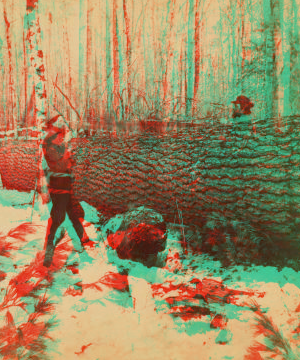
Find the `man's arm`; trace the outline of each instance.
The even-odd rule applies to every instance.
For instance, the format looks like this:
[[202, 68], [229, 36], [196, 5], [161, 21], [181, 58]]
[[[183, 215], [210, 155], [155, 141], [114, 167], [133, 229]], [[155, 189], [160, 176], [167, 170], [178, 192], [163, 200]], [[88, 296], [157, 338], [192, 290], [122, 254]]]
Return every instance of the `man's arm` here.
[[65, 132], [65, 136], [64, 136], [67, 147], [67, 148], [71, 163], [71, 168], [74, 169], [72, 168], [76, 165], [75, 160], [73, 156], [73, 149], [71, 140], [74, 138], [74, 133], [70, 127], [66, 127]]
[[41, 195], [43, 203], [47, 203], [50, 201], [49, 190], [48, 191], [49, 179], [50, 175], [49, 174], [49, 168], [46, 161], [44, 157], [44, 155], [42, 155], [41, 164], [40, 162], [39, 171], [37, 182], [37, 192]]

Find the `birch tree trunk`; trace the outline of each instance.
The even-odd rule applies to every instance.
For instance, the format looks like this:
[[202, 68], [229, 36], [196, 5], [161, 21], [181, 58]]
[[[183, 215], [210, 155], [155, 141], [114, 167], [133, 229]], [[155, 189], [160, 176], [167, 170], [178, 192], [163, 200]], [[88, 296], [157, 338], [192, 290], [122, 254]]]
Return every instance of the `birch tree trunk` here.
[[271, 5], [273, 22], [274, 36], [274, 51], [273, 55], [274, 63], [273, 96], [272, 97], [273, 104], [272, 106], [273, 110], [272, 117], [277, 118], [277, 122], [273, 124], [277, 127], [277, 126], [281, 126], [281, 121], [280, 119], [282, 115], [282, 111], [280, 107], [279, 107], [281, 95], [279, 91], [280, 80], [281, 76], [280, 74], [282, 69], [281, 67], [282, 47], [282, 39], [280, 25], [280, 10], [279, 1], [272, 0]]
[[290, 93], [291, 73], [290, 69], [291, 63], [291, 54], [290, 37], [291, 33], [290, 10], [290, 4], [288, 3], [285, 4], [282, 0], [279, 3], [280, 8], [279, 14], [280, 12], [280, 17], [282, 44], [282, 48], [283, 66], [280, 77], [280, 81], [282, 89], [283, 95], [282, 93], [283, 99], [283, 116], [289, 116], [291, 112], [290, 103]]
[[14, 84], [13, 67], [12, 52], [11, 33], [10, 26], [11, 26], [7, 11], [6, 0], [3, 0], [3, 13], [5, 24], [5, 31], [7, 47], [8, 55], [8, 71], [9, 75], [8, 82], [8, 90], [6, 106], [6, 110], [7, 124], [6, 131], [11, 130], [16, 130], [14, 111], [15, 103], [15, 91]]
[[[179, 57], [179, 47], [176, 46], [176, 50], [173, 50], [173, 55], [172, 76], [172, 82], [171, 80], [172, 88], [172, 113], [175, 114], [174, 119], [177, 119], [177, 112], [179, 100], [179, 73], [178, 69]], [[175, 42], [177, 45], [178, 41], [178, 36], [176, 32], [175, 37]]]
[[145, 87], [145, 92], [146, 96], [149, 95], [150, 88], [149, 84], [150, 76], [149, 77], [150, 71], [149, 73], [150, 67], [149, 68], [150, 63], [150, 59], [148, 55], [148, 51], [149, 43], [148, 34], [146, 24], [146, 17], [144, 13], [143, 18], [143, 49], [144, 67]]
[[4, 120], [1, 121], [0, 124], [1, 131], [5, 130], [6, 128], [5, 106], [5, 68], [3, 56], [3, 41], [1, 37], [0, 38], [0, 58], [1, 74], [2, 88], [1, 104], [1, 112], [0, 114]]
[[200, 21], [199, 2], [202, 0], [196, 0], [195, 22], [195, 31], [194, 35], [195, 49], [194, 61], [195, 65], [195, 70], [194, 89], [194, 100], [196, 101], [199, 84], [200, 72]]
[[274, 32], [274, 28], [272, 8], [271, 0], [263, 0], [263, 12], [264, 16], [265, 36], [265, 98], [265, 106], [264, 117], [267, 118], [272, 117], [274, 112], [273, 105], [273, 97], [275, 85], [274, 80], [275, 82], [275, 53]]
[[27, 115], [28, 110], [27, 106], [28, 88], [28, 60], [26, 46], [25, 34], [24, 19], [23, 20], [23, 51], [24, 71], [24, 100], [25, 98], [24, 104], [25, 106], [24, 111], [24, 115], [22, 120], [21, 127], [25, 127], [28, 128], [28, 122]]
[[41, 184], [44, 178], [43, 168], [44, 160], [43, 162], [42, 140], [42, 128], [45, 122], [46, 115], [45, 98], [46, 100], [45, 71], [43, 60], [43, 52], [41, 48], [41, 32], [38, 14], [38, 0], [27, 0], [26, 12], [27, 30], [27, 34], [26, 38], [28, 42], [28, 54], [30, 61], [30, 73], [33, 78], [34, 92], [33, 90], [34, 98], [33, 106], [34, 108], [35, 125], [38, 131], [39, 148], [38, 149], [38, 172], [36, 176], [36, 187]]
[[[118, 43], [119, 49], [118, 47], [119, 63], [119, 88], [120, 98], [123, 99], [124, 78], [124, 65], [123, 56], [122, 43], [122, 39], [119, 24], [117, 20], [117, 15], [116, 17], [116, 34], [118, 39]], [[120, 108], [120, 113], [119, 118], [123, 120], [124, 118], [124, 112], [123, 105], [123, 101], [121, 101]]]
[[179, 91], [178, 95], [179, 99], [178, 98], [179, 104], [179, 108], [181, 109], [183, 101], [184, 91], [183, 93], [184, 81], [184, 73], [185, 75], [184, 68], [184, 48], [183, 41], [182, 39], [181, 44], [180, 53], [178, 65], [178, 77]]
[[290, 66], [291, 72], [291, 85], [290, 94], [292, 113], [296, 114], [300, 112], [300, 86], [299, 82], [300, 74], [300, 46], [298, 18], [299, 10], [299, 6], [296, 0], [292, 0], [292, 31], [290, 44], [291, 50], [291, 62]]
[[[165, 30], [163, 35], [163, 39], [166, 46], [165, 53], [165, 59], [166, 59], [163, 70], [163, 100], [166, 100], [169, 88], [168, 79], [168, 72], [170, 61], [171, 38], [171, 34], [173, 26], [174, 14], [174, 7], [175, 5], [174, 0], [169, 0], [167, 6], [166, 25]], [[169, 24], [169, 35], [167, 35], [168, 33], [167, 24]]]
[[[13, 110], [13, 116], [16, 116], [15, 121], [15, 137], [18, 138], [18, 131], [20, 123], [20, 120], [21, 116], [20, 112], [21, 86], [21, 79], [19, 65], [18, 61], [16, 61], [16, 79], [15, 98], [15, 104], [16, 111], [14, 112]], [[15, 47], [14, 45], [15, 58], [17, 59], [21, 58], [21, 53], [19, 47], [17, 47], [16, 42], [16, 35], [15, 38]]]
[[119, 45], [117, 33], [118, 29], [117, 7], [117, 1], [115, 0], [113, 2], [113, 62], [114, 84], [114, 104], [115, 108], [117, 108], [120, 102], [118, 96], [120, 93], [120, 89], [119, 68]]
[[192, 104], [192, 100], [194, 96], [194, 65], [195, 65], [193, 60], [194, 48], [194, 23], [195, 19], [194, 14], [195, 1], [193, 0], [189, 0], [189, 8], [188, 23], [187, 56], [187, 83], [186, 106], [186, 116], [190, 115], [191, 108]]
[[111, 103], [112, 97], [112, 92], [113, 86], [112, 79], [112, 75], [111, 73], [113, 69], [112, 65], [111, 46], [111, 31], [110, 26], [111, 22], [110, 11], [110, 1], [106, 0], [106, 72], [107, 94], [107, 113], [111, 115], [112, 101]]
[[92, 10], [91, 1], [87, 0], [87, 15], [86, 38], [86, 58], [85, 81], [85, 95], [84, 108], [83, 117], [84, 129], [86, 130], [90, 129], [91, 125], [90, 123], [91, 119], [90, 104], [90, 88], [91, 78], [90, 73], [92, 69], [92, 61], [91, 63], [92, 55], [92, 39], [91, 20]]
[[[67, 9], [66, 2], [64, 2], [65, 18], [65, 23], [63, 27], [63, 38], [65, 53], [65, 60], [67, 68], [65, 80], [65, 85], [68, 95], [69, 99], [72, 99], [72, 86], [71, 65], [71, 59], [70, 44], [67, 24]], [[66, 112], [68, 120], [69, 121], [71, 121], [71, 110], [69, 106], [67, 106], [67, 110]]]
[[230, 23], [231, 28], [232, 48], [231, 54], [232, 70], [232, 77], [230, 85], [233, 91], [232, 96], [235, 97], [239, 95], [237, 87], [238, 74], [237, 63], [237, 49], [236, 32], [236, 28], [237, 14], [236, 3], [232, 1], [230, 2], [231, 10], [231, 25]]
[[126, 53], [127, 73], [128, 101], [128, 105], [130, 108], [131, 102], [131, 90], [132, 92], [131, 85], [131, 67], [130, 69], [131, 63], [131, 50], [132, 52], [131, 45], [130, 22], [128, 13], [126, 0], [123, 0], [123, 9], [125, 25], [126, 43]]
[[38, 0], [27, 0], [26, 16], [27, 24], [27, 34], [26, 38], [28, 42], [28, 49], [29, 51], [28, 56], [30, 60], [31, 74], [33, 78], [35, 100], [34, 102], [35, 124], [41, 136], [42, 127], [45, 120], [46, 113], [45, 108], [46, 91], [45, 84], [45, 70], [43, 60], [43, 52], [41, 48], [41, 31], [39, 22], [38, 11]]
[[[80, 113], [81, 115], [84, 111], [85, 98], [86, 94], [84, 94], [84, 90], [85, 80], [84, 82], [85, 74], [85, 36], [84, 38], [85, 30], [85, 22], [84, 18], [85, 8], [85, 0], [80, 0], [79, 11], [79, 58], [78, 81], [79, 89], [78, 102], [78, 106], [81, 110]], [[82, 114], [81, 117], [80, 121], [78, 125], [78, 131], [82, 126]]]

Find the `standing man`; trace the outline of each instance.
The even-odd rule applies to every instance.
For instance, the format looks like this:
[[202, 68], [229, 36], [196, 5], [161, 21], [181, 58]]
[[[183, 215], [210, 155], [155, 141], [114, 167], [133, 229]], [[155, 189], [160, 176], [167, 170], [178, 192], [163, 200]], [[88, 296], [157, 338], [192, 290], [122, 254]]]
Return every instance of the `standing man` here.
[[69, 129], [61, 115], [58, 114], [50, 119], [47, 123], [45, 129], [45, 134], [42, 145], [43, 153], [43, 161], [42, 166], [44, 174], [39, 178], [39, 191], [42, 197], [43, 203], [48, 203], [51, 197], [52, 203], [52, 207], [47, 227], [45, 250], [45, 256], [43, 265], [50, 268], [56, 244], [54, 242], [56, 231], [65, 219], [67, 213], [81, 242], [81, 249], [80, 253], [85, 253], [84, 246], [94, 247], [94, 243], [88, 237], [82, 225], [84, 218], [84, 212], [79, 202], [75, 197], [73, 187], [74, 176], [72, 173], [73, 162], [69, 145], [71, 134]]
[[251, 114], [251, 109], [254, 105], [249, 98], [243, 95], [239, 95], [236, 100], [231, 102], [233, 103], [235, 107], [233, 111], [232, 116], [233, 118], [240, 117], [244, 115], [248, 115]]

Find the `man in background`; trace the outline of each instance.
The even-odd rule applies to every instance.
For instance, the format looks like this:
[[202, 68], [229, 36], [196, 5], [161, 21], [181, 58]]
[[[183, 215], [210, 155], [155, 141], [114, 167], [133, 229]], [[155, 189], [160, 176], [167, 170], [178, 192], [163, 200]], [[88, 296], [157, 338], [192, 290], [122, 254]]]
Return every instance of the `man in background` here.
[[248, 115], [251, 114], [251, 109], [254, 105], [249, 98], [243, 95], [239, 95], [236, 100], [231, 102], [233, 103], [235, 107], [233, 111], [232, 116], [234, 118], [240, 117], [244, 115]]

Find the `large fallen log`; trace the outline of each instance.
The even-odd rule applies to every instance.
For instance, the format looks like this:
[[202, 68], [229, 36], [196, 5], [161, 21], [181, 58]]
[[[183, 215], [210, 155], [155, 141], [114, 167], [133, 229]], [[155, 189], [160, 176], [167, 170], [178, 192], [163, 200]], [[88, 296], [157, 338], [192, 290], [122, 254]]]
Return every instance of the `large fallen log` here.
[[[161, 213], [167, 221], [173, 222], [181, 213], [183, 224], [205, 225], [210, 213], [219, 213], [228, 218], [249, 221], [264, 234], [275, 235], [280, 239], [293, 240], [298, 238], [300, 188], [299, 177], [300, 150], [298, 117], [285, 118], [285, 128], [280, 131], [276, 131], [271, 121], [261, 120], [254, 123], [247, 119], [236, 119], [233, 124], [221, 125], [195, 125], [187, 124], [175, 127], [170, 123], [168, 129], [142, 127], [130, 133], [107, 131], [90, 138], [73, 140], [74, 154], [77, 164], [74, 170], [76, 178], [75, 189], [78, 198], [87, 202], [111, 216], [127, 210], [133, 206], [145, 205]], [[3, 185], [7, 188], [28, 191], [34, 189], [37, 166], [37, 142], [22, 142], [1, 148], [0, 167]]]

